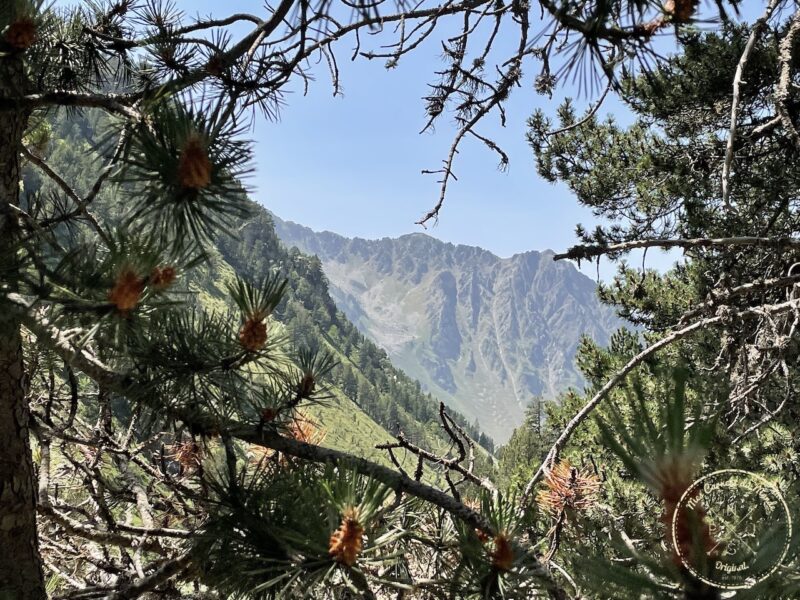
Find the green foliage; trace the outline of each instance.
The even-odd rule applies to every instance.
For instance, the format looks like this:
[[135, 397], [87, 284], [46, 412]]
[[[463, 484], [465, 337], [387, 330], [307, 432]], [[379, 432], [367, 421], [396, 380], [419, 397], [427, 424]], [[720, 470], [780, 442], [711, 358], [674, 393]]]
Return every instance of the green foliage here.
[[[687, 373], [683, 370], [676, 370], [672, 375], [673, 383], [672, 398], [656, 403], [648, 402], [641, 381], [634, 379], [625, 390], [627, 401], [624, 405], [629, 412], [629, 416], [624, 416], [619, 408], [613, 403], [606, 405], [603, 411], [608, 417], [596, 416], [603, 442], [620, 459], [631, 475], [648, 485], [652, 491], [659, 493], [668, 482], [664, 481], [665, 470], [670, 471], [673, 465], [691, 477], [698, 469], [709, 446], [716, 427], [717, 415], [703, 415], [704, 403], [697, 402], [687, 425], [686, 412], [686, 383]], [[669, 380], [662, 373], [659, 380]], [[670, 472], [669, 477], [677, 475]]]
[[497, 479], [504, 488], [521, 490], [530, 479], [547, 453], [551, 441], [548, 436], [548, 428], [544, 424], [544, 400], [537, 398], [526, 408], [526, 414], [524, 423], [516, 428], [508, 442], [499, 449], [497, 453], [498, 460]]
[[260, 320], [270, 316], [281, 300], [288, 283], [287, 279], [281, 277], [279, 273], [264, 276], [263, 282], [257, 285], [252, 285], [247, 281], [237, 276], [234, 283], [227, 286], [231, 298], [239, 308], [245, 318]]
[[160, 101], [152, 109], [152, 119], [159, 123], [157, 128], [144, 121], [133, 130], [130, 148], [119, 180], [129, 185], [131, 206], [130, 220], [145, 219], [162, 229], [160, 233], [181, 242], [187, 236], [196, 239], [206, 239], [216, 231], [230, 227], [234, 220], [247, 215], [247, 203], [241, 188], [241, 177], [246, 174], [251, 155], [250, 144], [241, 138], [242, 130], [230, 117], [230, 113], [220, 105], [213, 108], [208, 106], [193, 107], [191, 98], [185, 104], [175, 100]]
[[536, 580], [541, 568], [531, 547], [523, 543], [522, 536], [529, 514], [519, 512], [515, 496], [505, 497], [501, 494], [494, 497], [485, 493], [481, 497], [481, 511], [496, 534], [489, 536], [460, 524], [456, 526], [459, 542], [460, 560], [454, 572], [450, 589], [450, 597], [491, 599], [500, 598], [526, 598], [535, 597], [541, 589], [541, 582]]
[[[346, 467], [321, 469], [292, 463], [280, 466], [263, 462], [253, 472], [243, 471], [234, 479], [222, 468], [211, 485], [216, 495], [215, 513], [194, 541], [193, 551], [203, 560], [204, 580], [233, 598], [313, 597], [324, 593], [323, 586], [333, 586], [351, 590], [357, 594], [364, 581], [362, 569], [371, 564], [385, 564], [392, 559], [381, 556], [382, 547], [394, 540], [400, 532], [388, 530], [380, 515], [388, 509], [389, 489], [373, 480], [350, 471]], [[356, 522], [360, 532], [350, 541], [358, 544], [357, 562], [352, 565], [339, 562], [331, 551], [333, 536], [351, 516]]]

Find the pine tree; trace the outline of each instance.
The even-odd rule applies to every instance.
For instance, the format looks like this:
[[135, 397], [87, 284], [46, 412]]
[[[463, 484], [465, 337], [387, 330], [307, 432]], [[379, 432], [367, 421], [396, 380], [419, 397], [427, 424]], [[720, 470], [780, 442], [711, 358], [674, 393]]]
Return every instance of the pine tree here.
[[[557, 549], [557, 536], [546, 537], [530, 499], [504, 494], [476, 468], [478, 451], [466, 426], [441, 407], [438, 417], [450, 447], [428, 450], [405, 439], [402, 448], [414, 465], [410, 472], [388, 445], [395, 469], [321, 445], [325, 433], [304, 410], [331, 397], [326, 381], [335, 361], [302, 325], [302, 319], [330, 320], [336, 309], [314, 305], [305, 289], [286, 300], [287, 278], [275, 269], [245, 277], [227, 274], [207, 304], [191, 296], [193, 279], [216, 268], [209, 241], [229, 235], [250, 207], [242, 180], [251, 170], [251, 146], [243, 138], [254, 112], [275, 118], [289, 83], [309, 80], [309, 59], [329, 65], [335, 93], [340, 87], [334, 44], [346, 36], [398, 24], [396, 45], [362, 52], [394, 65], [452, 17], [465, 35], [444, 34], [444, 67], [425, 102], [431, 127], [443, 113], [454, 115], [458, 129], [440, 173], [441, 198], [420, 223], [437, 219], [462, 141], [474, 138], [508, 162], [501, 148], [475, 129], [485, 115], [499, 113], [512, 90], [521, 83], [523, 64], [538, 64], [537, 90], [549, 94], [558, 76], [581, 68], [618, 91], [625, 74], [656, 57], [650, 42], [657, 31], [685, 27], [694, 16], [695, 4], [640, 1], [500, 4], [479, 0], [408, 7], [400, 2], [393, 13], [374, 3], [317, 4], [284, 0], [260, 13], [189, 19], [171, 3], [158, 0], [87, 0], [75, 8], [52, 8], [37, 0], [9, 0], [0, 6], [0, 532], [0, 597], [45, 599], [47, 587], [64, 596], [113, 598], [215, 594], [221, 597], [372, 597], [412, 593], [457, 597], [567, 598], [569, 578], [536, 549], [544, 539]], [[62, 113], [88, 116], [82, 124], [87, 162], [57, 170], [48, 161], [48, 132]], [[565, 467], [549, 470], [550, 504], [566, 516], [593, 506], [594, 479]], [[414, 385], [396, 378], [387, 383], [403, 405], [388, 404], [389, 417], [404, 418]], [[493, 45], [501, 25], [515, 31], [519, 42], [509, 55]], [[325, 284], [320, 264], [295, 257], [310, 286]], [[22, 189], [23, 166], [49, 182], [46, 191]], [[545, 46], [534, 48], [531, 19], [544, 8]], [[281, 310], [295, 314], [299, 328], [285, 332], [272, 317]], [[791, 108], [788, 86], [779, 97], [778, 112]], [[573, 482], [582, 482], [579, 495], [563, 496]], [[352, 350], [365, 342], [351, 329]], [[578, 38], [569, 57], [559, 53]]]
[[[696, 572], [715, 573], [714, 538], [702, 513], [693, 515], [695, 528], [675, 504], [698, 476], [728, 467], [755, 473], [777, 486], [797, 513], [797, 444], [775, 445], [796, 427], [797, 336], [798, 222], [793, 199], [797, 196], [796, 163], [798, 152], [795, 46], [800, 13], [781, 13], [773, 3], [765, 7], [765, 18], [750, 27], [727, 24], [718, 32], [687, 31], [681, 39], [681, 52], [645, 74], [632, 74], [620, 81], [620, 96], [637, 117], [629, 127], [591, 113], [579, 116], [570, 100], [559, 107], [556, 122], [540, 110], [531, 117], [529, 136], [542, 177], [567, 184], [580, 202], [615, 224], [590, 231], [577, 228], [581, 243], [555, 258], [583, 261], [607, 257], [620, 262], [617, 278], [600, 288], [601, 297], [632, 322], [645, 328], [643, 336], [618, 331], [606, 350], [585, 340], [577, 359], [590, 384], [586, 395], [570, 394], [550, 412], [547, 429], [555, 438], [547, 457], [528, 482], [529, 494], [540, 481], [553, 488], [548, 477], [563, 459], [603, 477], [607, 505], [584, 519], [573, 519], [572, 539], [561, 533], [551, 541], [583, 587], [604, 586], [614, 598], [636, 593], [643, 597], [721, 598], [723, 591], [698, 579], [669, 549], [706, 546], [706, 557], [694, 555]], [[787, 557], [770, 579], [749, 582], [749, 590], [725, 591], [725, 598], [787, 598], [796, 596], [796, 539], [791, 539]], [[679, 248], [681, 261], [664, 275], [623, 259], [636, 249]], [[783, 556], [772, 543], [780, 537], [765, 524], [758, 538], [763, 555]], [[602, 546], [596, 531], [614, 531], [614, 544]], [[667, 388], [671, 368], [679, 371], [674, 391]], [[575, 557], [590, 550], [601, 559], [586, 562]]]

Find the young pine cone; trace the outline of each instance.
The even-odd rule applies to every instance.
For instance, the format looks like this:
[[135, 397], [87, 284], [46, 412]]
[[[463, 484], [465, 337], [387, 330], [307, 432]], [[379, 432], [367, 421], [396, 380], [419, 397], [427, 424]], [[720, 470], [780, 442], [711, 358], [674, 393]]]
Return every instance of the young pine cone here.
[[511, 570], [514, 560], [514, 552], [510, 541], [507, 535], [501, 532], [494, 539], [494, 549], [491, 554], [492, 562], [492, 566], [499, 571], [504, 572]]
[[135, 308], [138, 303], [145, 286], [145, 282], [132, 268], [124, 268], [118, 275], [114, 285], [108, 295], [109, 301], [116, 306], [117, 310], [122, 313], [126, 313]]
[[178, 168], [178, 177], [180, 185], [184, 187], [197, 190], [205, 188], [210, 184], [212, 167], [205, 145], [198, 135], [192, 135], [187, 140], [181, 152]]
[[664, 12], [672, 17], [673, 22], [683, 23], [688, 22], [696, 10], [697, 0], [667, 0], [664, 5]]
[[243, 348], [250, 352], [256, 352], [260, 350], [265, 346], [267, 339], [267, 328], [266, 324], [263, 320], [250, 317], [247, 319], [240, 329], [239, 334], [239, 341]]
[[18, 50], [25, 50], [32, 46], [37, 37], [37, 29], [35, 21], [29, 17], [23, 17], [9, 26], [4, 34], [4, 38], [7, 44]]
[[331, 534], [329, 544], [329, 553], [337, 562], [350, 566], [354, 565], [362, 549], [364, 531], [363, 527], [359, 524], [357, 511], [353, 508], [347, 508], [344, 513], [342, 521], [338, 529]]
[[171, 266], [161, 266], [153, 268], [151, 272], [149, 280], [149, 284], [154, 288], [158, 290], [162, 290], [170, 286], [176, 278], [177, 274], [175, 267]]

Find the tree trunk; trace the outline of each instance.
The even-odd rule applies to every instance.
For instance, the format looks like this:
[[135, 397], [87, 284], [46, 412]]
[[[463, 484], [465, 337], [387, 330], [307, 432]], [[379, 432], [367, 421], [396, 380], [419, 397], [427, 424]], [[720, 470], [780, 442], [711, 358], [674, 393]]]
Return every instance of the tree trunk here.
[[[46, 598], [36, 527], [35, 483], [29, 438], [29, 408], [27, 404], [19, 314], [8, 306], [4, 306], [0, 294], [0, 600], [40, 600]], [[19, 203], [20, 146], [27, 120], [26, 112], [13, 110], [0, 111], [0, 290], [13, 291], [17, 288], [16, 275], [19, 270], [19, 256], [16, 245], [19, 233], [18, 216], [13, 209]], [[0, 96], [17, 96], [24, 92], [24, 73], [21, 59], [13, 55], [0, 56]]]

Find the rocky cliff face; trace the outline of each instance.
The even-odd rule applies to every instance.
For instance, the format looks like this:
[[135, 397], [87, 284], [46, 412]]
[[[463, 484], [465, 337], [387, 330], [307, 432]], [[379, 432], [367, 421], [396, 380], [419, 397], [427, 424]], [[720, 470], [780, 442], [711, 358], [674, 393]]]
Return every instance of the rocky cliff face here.
[[378, 240], [350, 239], [328, 232], [319, 232], [275, 218], [276, 233], [286, 245], [320, 257], [331, 292], [340, 309], [368, 336], [385, 348], [394, 362], [441, 399], [464, 414], [479, 421], [480, 427], [499, 442], [504, 442], [522, 420], [525, 407], [535, 395], [552, 398], [569, 387], [582, 384], [573, 360], [582, 333], [604, 345], [620, 321], [596, 299], [594, 282], [567, 262], [553, 262], [551, 251], [523, 253], [503, 259], [481, 248], [445, 243], [420, 233]]

